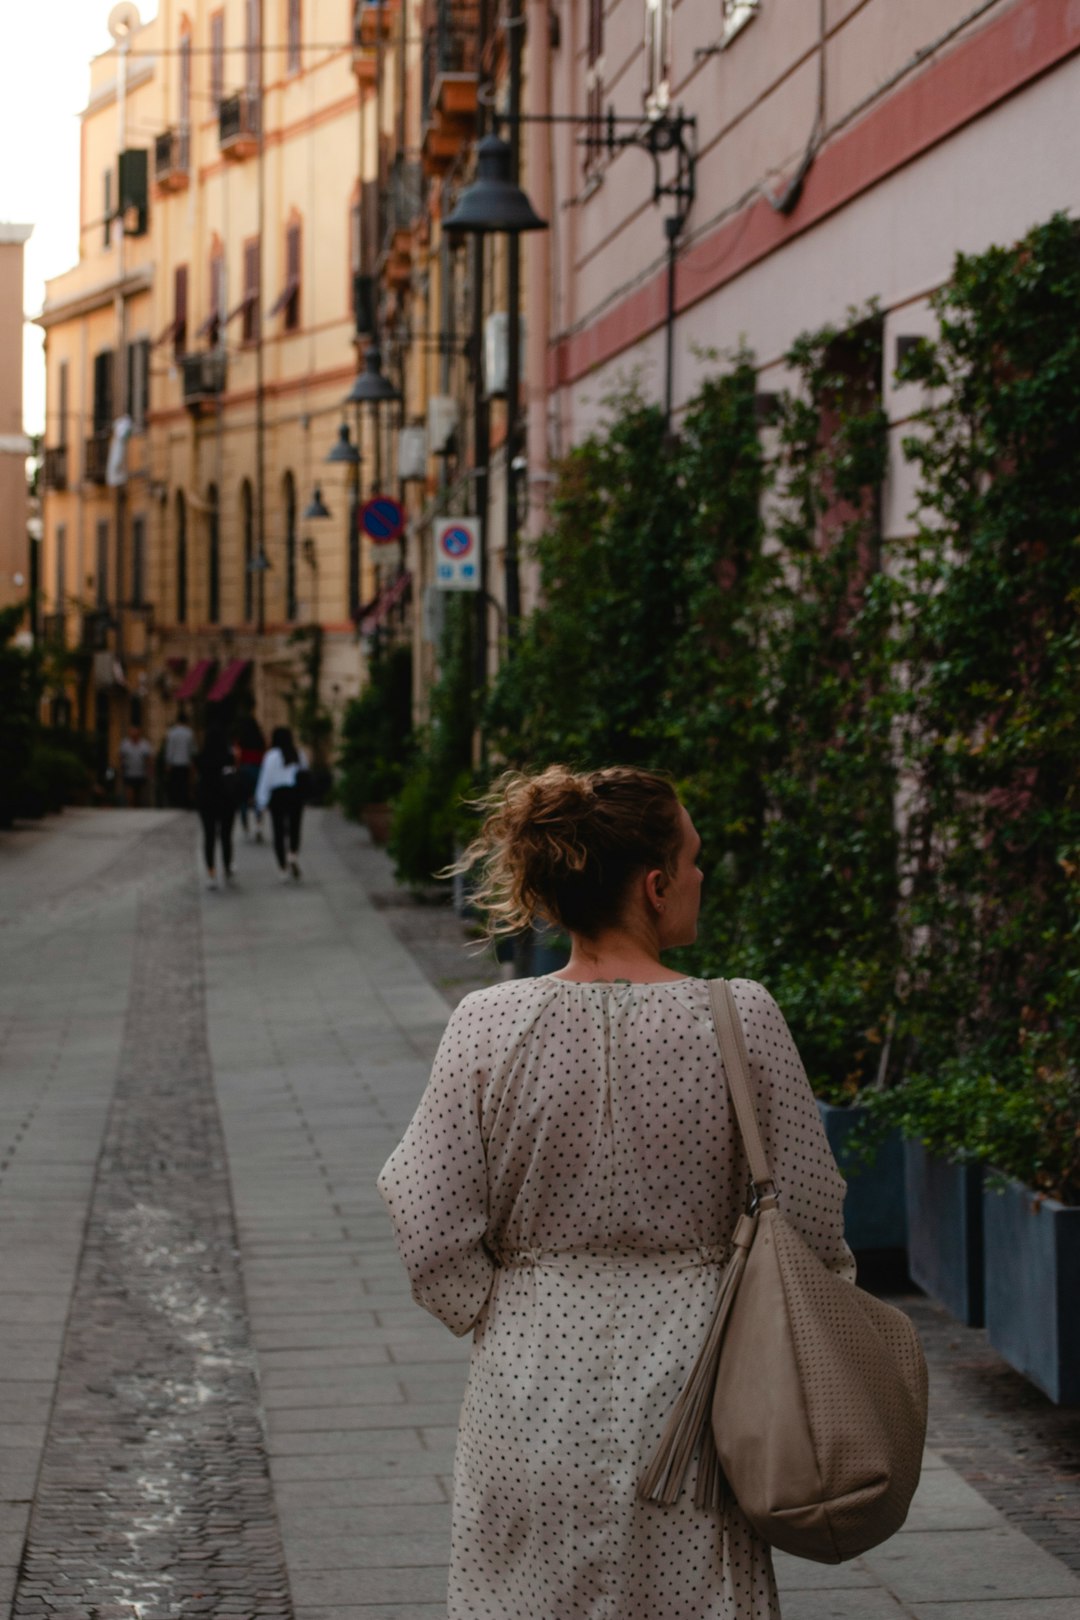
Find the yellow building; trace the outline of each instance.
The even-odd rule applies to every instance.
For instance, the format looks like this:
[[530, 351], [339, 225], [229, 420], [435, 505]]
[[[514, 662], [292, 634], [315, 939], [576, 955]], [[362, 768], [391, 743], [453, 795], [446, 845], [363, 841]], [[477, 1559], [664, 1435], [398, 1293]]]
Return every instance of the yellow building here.
[[[501, 514], [505, 511], [504, 398], [491, 364], [506, 310], [506, 243], [455, 245], [440, 230], [472, 170], [480, 81], [503, 82], [507, 44], [485, 0], [165, 0], [145, 26], [128, 0], [108, 14], [115, 43], [91, 65], [91, 96], [84, 114], [79, 264], [49, 284], [44, 312], [48, 374], [43, 577], [48, 633], [69, 648], [70, 677], [53, 698], [99, 735], [99, 764], [114, 763], [121, 730], [134, 719], [157, 744], [180, 703], [225, 702], [227, 715], [252, 702], [264, 728], [320, 708], [335, 721], [363, 684], [374, 647], [412, 637], [418, 715], [434, 672], [446, 594], [434, 588], [432, 521], [442, 513], [485, 518], [486, 592], [476, 594], [477, 665], [491, 668], [505, 639]], [[374, 494], [397, 502], [407, 519], [400, 538], [368, 535], [360, 519]], [[363, 391], [383, 379], [388, 401], [372, 405]]]

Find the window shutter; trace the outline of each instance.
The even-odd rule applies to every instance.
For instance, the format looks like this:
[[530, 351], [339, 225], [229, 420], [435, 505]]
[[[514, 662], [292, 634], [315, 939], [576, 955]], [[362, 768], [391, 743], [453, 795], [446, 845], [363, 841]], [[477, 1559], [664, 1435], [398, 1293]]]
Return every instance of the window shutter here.
[[104, 246], [109, 246], [111, 239], [111, 228], [114, 211], [112, 177], [112, 169], [105, 169], [103, 181]]
[[67, 436], [68, 418], [68, 390], [69, 368], [68, 361], [60, 361], [58, 371], [58, 434], [57, 443], [61, 446], [66, 446], [68, 440]]
[[113, 413], [112, 401], [113, 393], [114, 352], [110, 349], [97, 354], [94, 359], [93, 427], [95, 434], [107, 431], [111, 428]]
[[260, 255], [259, 240], [256, 238], [244, 244], [244, 296], [243, 341], [248, 343], [256, 341], [260, 330]]
[[220, 10], [211, 16], [211, 96], [215, 118], [219, 115], [220, 103], [223, 97], [224, 79], [224, 14]]
[[287, 330], [294, 330], [299, 326], [300, 312], [301, 227], [297, 222], [288, 227], [286, 238], [286, 285], [291, 290], [285, 308], [285, 318], [284, 325]]
[[289, 0], [288, 9], [287, 72], [298, 73], [301, 69], [301, 0]]
[[176, 267], [174, 274], [174, 325], [173, 338], [174, 354], [178, 357], [186, 352], [187, 324], [188, 269], [185, 265]]

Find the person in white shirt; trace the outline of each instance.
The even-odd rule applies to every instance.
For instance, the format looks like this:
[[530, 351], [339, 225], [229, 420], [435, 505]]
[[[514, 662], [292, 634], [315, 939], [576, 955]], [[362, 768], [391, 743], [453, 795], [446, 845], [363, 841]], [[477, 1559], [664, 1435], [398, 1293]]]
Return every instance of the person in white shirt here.
[[164, 749], [164, 760], [166, 771], [166, 789], [169, 804], [174, 807], [188, 809], [190, 802], [191, 768], [195, 752], [195, 737], [184, 709], [180, 708], [174, 722], [167, 730]]
[[148, 741], [143, 736], [137, 724], [130, 727], [128, 736], [122, 739], [119, 746], [119, 756], [121, 775], [130, 807], [135, 808], [143, 803], [153, 751]]
[[261, 811], [269, 807], [272, 823], [275, 854], [283, 882], [298, 881], [301, 875], [298, 859], [302, 816], [309, 764], [305, 751], [297, 746], [288, 727], [276, 727], [272, 733], [271, 746], [263, 758], [255, 795], [256, 808]]

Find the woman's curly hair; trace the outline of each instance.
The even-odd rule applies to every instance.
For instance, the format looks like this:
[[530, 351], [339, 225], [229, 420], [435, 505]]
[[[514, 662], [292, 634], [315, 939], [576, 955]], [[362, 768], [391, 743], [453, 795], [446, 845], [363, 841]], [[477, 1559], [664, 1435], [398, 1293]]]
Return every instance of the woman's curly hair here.
[[669, 779], [655, 772], [622, 766], [578, 773], [564, 765], [553, 765], [535, 775], [507, 771], [474, 806], [485, 815], [481, 831], [448, 873], [479, 873], [472, 901], [486, 914], [489, 937], [520, 932], [538, 916], [563, 929], [590, 937], [620, 920], [630, 879], [639, 871], [657, 869], [673, 875], [681, 846], [680, 801]]

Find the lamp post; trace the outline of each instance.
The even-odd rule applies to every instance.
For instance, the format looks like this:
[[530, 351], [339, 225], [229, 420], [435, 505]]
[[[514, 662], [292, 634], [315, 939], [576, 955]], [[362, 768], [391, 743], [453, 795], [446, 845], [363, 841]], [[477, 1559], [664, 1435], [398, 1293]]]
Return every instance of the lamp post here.
[[520, 609], [517, 478], [513, 467], [519, 452], [520, 420], [520, 236], [523, 232], [546, 229], [548, 224], [538, 216], [517, 181], [518, 154], [516, 132], [520, 121], [515, 103], [520, 98], [520, 25], [512, 32], [511, 111], [509, 116], [514, 139], [512, 144], [493, 134], [484, 137], [477, 147], [477, 177], [464, 192], [443, 227], [448, 233], [477, 235], [504, 234], [508, 237], [508, 302], [507, 413], [505, 451], [506, 473], [506, 526], [504, 574], [508, 636], [512, 643], [518, 635]]
[[364, 368], [357, 376], [344, 402], [361, 406], [366, 403], [372, 407], [375, 435], [375, 489], [378, 494], [382, 476], [381, 453], [381, 438], [379, 428], [379, 411], [382, 405], [401, 401], [401, 394], [385, 376], [382, 371], [382, 356], [378, 347], [374, 343], [366, 350]]
[[349, 496], [346, 556], [348, 565], [348, 601], [350, 617], [355, 621], [359, 614], [361, 591], [359, 516], [359, 471], [362, 459], [359, 448], [352, 443], [347, 422], [342, 422], [339, 427], [337, 439], [325, 458], [327, 464], [346, 466], [349, 470]]

